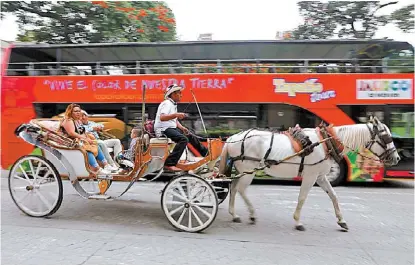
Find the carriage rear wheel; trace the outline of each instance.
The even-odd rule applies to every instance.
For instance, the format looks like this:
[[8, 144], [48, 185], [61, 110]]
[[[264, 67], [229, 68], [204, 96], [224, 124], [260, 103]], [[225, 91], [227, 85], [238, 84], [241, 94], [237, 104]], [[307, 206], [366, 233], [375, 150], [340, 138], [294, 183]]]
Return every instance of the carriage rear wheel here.
[[14, 163], [10, 171], [8, 181], [9, 187], [9, 191], [14, 202], [21, 211], [30, 216], [35, 217], [45, 217], [51, 215], [57, 211], [61, 205], [63, 197], [63, 187], [61, 178], [57, 170], [51, 162], [41, 156], [31, 155], [20, 157], [15, 163]]
[[206, 229], [212, 224], [216, 217], [218, 209], [218, 198], [215, 190], [207, 181], [196, 175], [190, 174], [185, 174], [174, 178], [168, 183], [163, 191], [161, 199], [161, 207], [169, 222], [172, 226], [182, 231], [191, 232], [200, 232]]

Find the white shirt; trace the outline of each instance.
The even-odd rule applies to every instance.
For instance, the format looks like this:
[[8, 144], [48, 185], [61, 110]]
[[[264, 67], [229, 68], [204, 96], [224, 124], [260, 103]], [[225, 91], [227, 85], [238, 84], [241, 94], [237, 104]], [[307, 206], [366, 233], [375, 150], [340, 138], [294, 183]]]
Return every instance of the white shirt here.
[[160, 137], [162, 132], [168, 128], [177, 128], [177, 118], [172, 119], [167, 121], [161, 121], [160, 118], [161, 114], [168, 114], [166, 115], [178, 113], [177, 112], [177, 105], [171, 98], [164, 100], [159, 106], [157, 112], [154, 125], [154, 130], [156, 134], [157, 137]]

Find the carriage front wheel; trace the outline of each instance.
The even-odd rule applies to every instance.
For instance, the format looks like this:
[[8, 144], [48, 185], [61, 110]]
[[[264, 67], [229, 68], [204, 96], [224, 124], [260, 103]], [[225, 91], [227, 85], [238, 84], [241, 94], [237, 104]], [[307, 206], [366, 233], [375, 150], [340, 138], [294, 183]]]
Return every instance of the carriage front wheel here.
[[45, 217], [51, 215], [57, 211], [61, 205], [63, 197], [63, 188], [61, 178], [57, 170], [51, 162], [41, 156], [32, 155], [28, 155], [20, 158], [14, 163], [10, 171], [8, 181], [9, 187], [9, 191], [14, 202], [21, 211], [30, 216], [35, 217]]
[[216, 217], [218, 209], [218, 199], [215, 190], [207, 181], [196, 175], [190, 174], [185, 174], [174, 178], [167, 184], [162, 193], [161, 204], [163, 211], [171, 225], [182, 231], [191, 232], [201, 232], [207, 228], [212, 224]]

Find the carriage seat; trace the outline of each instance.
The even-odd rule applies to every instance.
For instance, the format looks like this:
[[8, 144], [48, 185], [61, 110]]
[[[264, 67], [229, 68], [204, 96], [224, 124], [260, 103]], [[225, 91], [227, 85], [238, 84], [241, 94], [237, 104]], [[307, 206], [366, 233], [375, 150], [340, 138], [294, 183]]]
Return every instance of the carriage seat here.
[[52, 131], [57, 132], [59, 128], [59, 125], [60, 121], [58, 120], [31, 120], [30, 123], [36, 125], [37, 125]]
[[60, 121], [58, 120], [38, 119], [34, 119], [29, 121], [29, 123], [35, 126], [43, 128], [43, 130], [47, 130], [48, 132], [46, 135], [45, 141], [50, 143], [59, 148], [60, 147], [67, 148], [71, 149], [74, 148], [74, 140], [64, 135], [60, 132], [59, 131], [59, 127]]
[[151, 138], [149, 142], [151, 143], [149, 144], [163, 144], [167, 142], [170, 146], [170, 144], [174, 144], [174, 142], [169, 138], [159, 137], [161, 138]]

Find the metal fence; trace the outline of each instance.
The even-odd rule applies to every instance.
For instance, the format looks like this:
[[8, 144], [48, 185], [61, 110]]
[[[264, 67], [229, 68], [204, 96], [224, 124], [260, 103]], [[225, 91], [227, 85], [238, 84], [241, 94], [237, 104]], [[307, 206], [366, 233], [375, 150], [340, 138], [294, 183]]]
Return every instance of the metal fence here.
[[301, 60], [293, 59], [281, 59], [277, 60], [273, 59], [219, 60], [199, 60], [195, 61], [189, 60], [144, 61], [118, 61], [86, 62], [31, 62], [9, 63], [6, 75], [11, 76], [32, 76], [77, 75], [94, 75], [161, 74], [180, 74], [203, 73], [414, 73], [414, 62], [413, 58], [409, 58], [389, 59], [385, 58], [383, 59], [305, 59]]

